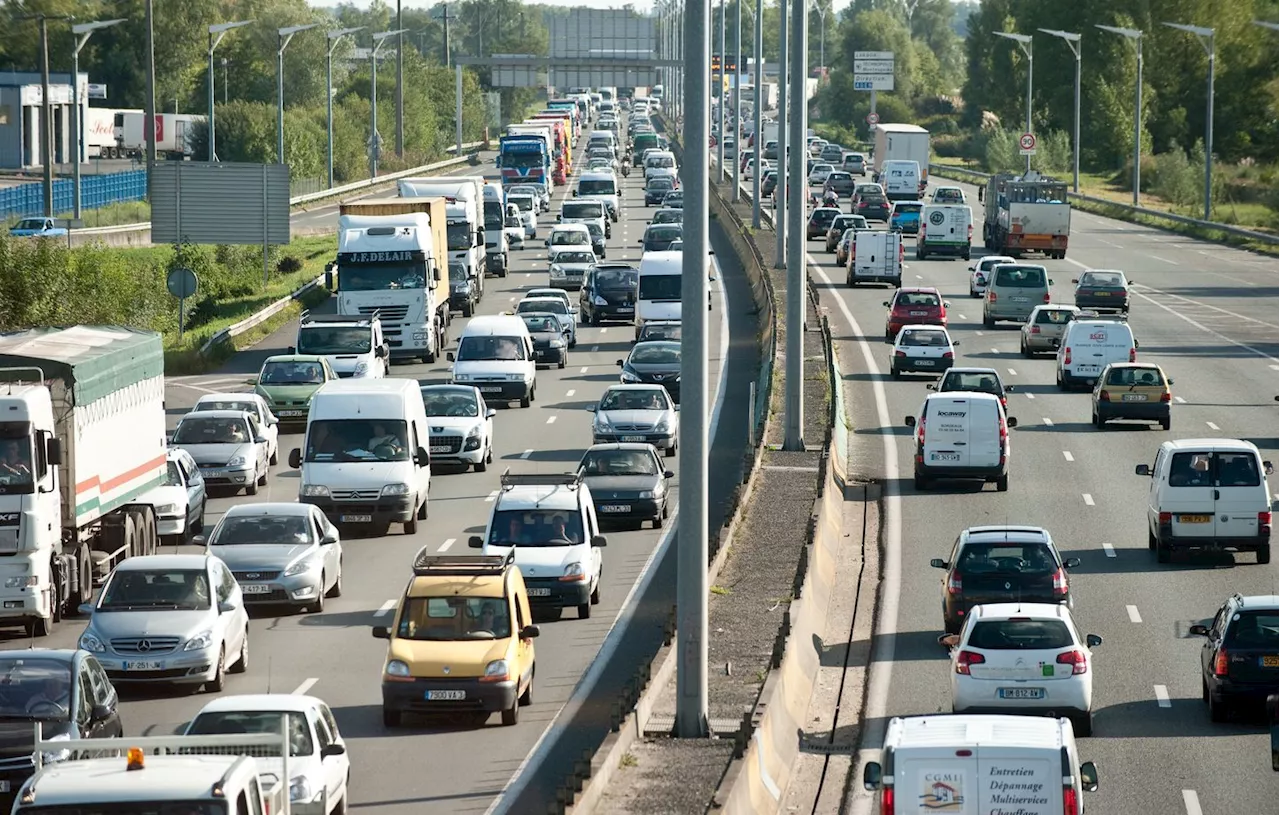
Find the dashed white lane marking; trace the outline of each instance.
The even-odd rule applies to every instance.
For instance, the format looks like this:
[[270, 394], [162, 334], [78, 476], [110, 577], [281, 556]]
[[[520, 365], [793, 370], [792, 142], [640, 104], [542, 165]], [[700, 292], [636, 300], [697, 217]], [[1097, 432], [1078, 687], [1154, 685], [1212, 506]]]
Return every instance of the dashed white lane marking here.
[[916, 279], [921, 280], [923, 279], [922, 275], [917, 274], [916, 276], [915, 274]]
[[1210, 421], [1206, 421], [1206, 425], [1213, 431], [1219, 431], [1220, 427], [1215, 424], [1216, 423]]
[[1149, 255], [1154, 259], [1164, 262], [1171, 265], [1180, 265], [1174, 261], [1166, 259], [1162, 257], [1154, 255]]
[[608, 331], [608, 327], [601, 327], [599, 333], [603, 335], [604, 334]]
[[1117, 556], [1113, 545], [1109, 543], [1103, 543], [1102, 546], [1105, 556], [1109, 558], [1114, 558]]
[[1159, 708], [1171, 708], [1171, 702], [1166, 685], [1154, 685], [1154, 691]]
[[966, 315], [962, 314], [960, 314], [958, 315], [959, 319], [963, 320], [967, 319]]
[[1183, 398], [1179, 396], [1175, 396], [1174, 401], [1179, 404], [1185, 404], [1186, 400]]
[[1045, 425], [1051, 427], [1055, 425], [1052, 420], [1046, 417], [1042, 419], [1042, 420]]
[[549, 417], [548, 418], [546, 423], [549, 424], [553, 424], [556, 422], [557, 416], [553, 415]]
[[1012, 368], [1008, 368], [1007, 370], [1011, 376], [1015, 376], [1017, 375], [1017, 371], [1016, 370]]
[[397, 603], [397, 599], [391, 599], [384, 602], [374, 613], [375, 618], [384, 616], [392, 611], [395, 607]]
[[1028, 399], [1034, 399], [1036, 398], [1034, 394], [1028, 392], [1028, 393], [1024, 394], [1026, 395]]
[[999, 354], [999, 349], [994, 347], [993, 346], [990, 350], [992, 354]]
[[499, 494], [498, 490], [494, 490], [488, 495], [485, 500], [487, 502], [491, 502], [495, 501]]
[[1082, 494], [1084, 502], [1087, 506], [1094, 506], [1095, 504], [1093, 497], [1089, 494]]
[[517, 299], [517, 297], [513, 296], [509, 298], [510, 303], [511, 302], [515, 302]]
[[445, 552], [456, 542], [456, 538], [449, 538], [444, 541], [437, 551], [440, 552]]
[[975, 332], [977, 336], [983, 336], [983, 333], [985, 333], [981, 331], [977, 331]]
[[1136, 605], [1126, 605], [1126, 611], [1131, 622], [1136, 624], [1143, 622]]
[[579, 372], [583, 374], [587, 373], [588, 371], [588, 366], [582, 366]]
[[590, 349], [592, 353], [595, 353], [599, 351], [599, 346], [597, 345], [593, 345]]
[[575, 395], [576, 391], [575, 389], [569, 389], [566, 393], [566, 397], [572, 397]]
[[308, 691], [319, 681], [318, 678], [313, 677], [305, 680], [291, 693], [294, 695], [303, 695]]
[[526, 460], [529, 459], [534, 451], [533, 449], [528, 449], [523, 451], [519, 458]]
[[1198, 796], [1195, 790], [1183, 789], [1182, 794], [1185, 808], [1188, 815], [1203, 815]]
[[1074, 458], [1072, 454], [1068, 451], [1062, 451], [1064, 458], [1067, 462], [1074, 462]]

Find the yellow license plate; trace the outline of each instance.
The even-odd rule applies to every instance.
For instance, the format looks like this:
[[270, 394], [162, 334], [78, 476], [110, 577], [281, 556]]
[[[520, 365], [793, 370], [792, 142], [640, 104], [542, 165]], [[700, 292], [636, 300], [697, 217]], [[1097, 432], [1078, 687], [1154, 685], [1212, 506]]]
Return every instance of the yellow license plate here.
[[1211, 516], [1207, 515], [1187, 515], [1183, 514], [1178, 516], [1181, 523], [1211, 523]]
[[1265, 667], [1280, 667], [1280, 657], [1276, 656], [1264, 656], [1262, 659], [1262, 665]]

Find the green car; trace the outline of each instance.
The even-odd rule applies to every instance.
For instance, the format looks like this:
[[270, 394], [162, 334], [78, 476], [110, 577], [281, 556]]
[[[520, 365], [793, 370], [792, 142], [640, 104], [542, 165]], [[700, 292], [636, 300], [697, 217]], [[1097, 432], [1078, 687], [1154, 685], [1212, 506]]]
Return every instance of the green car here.
[[264, 363], [259, 375], [254, 382], [254, 392], [262, 397], [283, 426], [306, 427], [312, 396], [321, 386], [338, 378], [325, 357], [313, 355], [290, 354], [269, 357]]

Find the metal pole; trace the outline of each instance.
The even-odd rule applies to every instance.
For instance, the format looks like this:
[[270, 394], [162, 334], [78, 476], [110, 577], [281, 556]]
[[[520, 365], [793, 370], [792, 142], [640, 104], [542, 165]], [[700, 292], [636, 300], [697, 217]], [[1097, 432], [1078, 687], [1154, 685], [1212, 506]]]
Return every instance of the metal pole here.
[[462, 64], [457, 64], [456, 69], [455, 96], [456, 117], [456, 156], [461, 156], [463, 149], [463, 73]]
[[786, 268], [787, 209], [788, 169], [787, 109], [788, 95], [788, 75], [787, 55], [788, 51], [787, 0], [779, 0], [780, 23], [779, 44], [778, 93], [776, 184], [774, 194], [774, 219], [776, 244], [774, 269]]
[[793, 0], [790, 79], [792, 84], [790, 127], [791, 155], [788, 162], [793, 183], [788, 194], [790, 242], [788, 248], [787, 265], [785, 407], [784, 450], [803, 451], [805, 447], [803, 432], [804, 326], [806, 314], [806, 259], [805, 222], [808, 185], [806, 169], [807, 150], [802, 149], [806, 142], [807, 110], [806, 86], [808, 45], [807, 38], [807, 0]]
[[215, 92], [213, 75], [214, 71], [214, 51], [215, 45], [214, 34], [211, 30], [208, 35], [208, 47], [207, 51], [208, 65], [207, 109], [208, 129], [208, 162], [216, 162]]
[[827, 15], [827, 11], [826, 7], [820, 7], [820, 67], [825, 68], [825, 19]]
[[735, 203], [741, 201], [741, 181], [740, 174], [742, 150], [738, 142], [742, 131], [740, 118], [741, 114], [741, 83], [744, 72], [742, 64], [742, 4], [745, 0], [735, 0], [735, 29], [734, 84], [732, 96], [733, 104], [733, 127], [736, 151], [732, 161], [732, 182], [733, 190], [732, 199]]
[[331, 38], [327, 48], [326, 65], [326, 98], [327, 120], [327, 189], [332, 188], [334, 184], [333, 130], [333, 100], [332, 77], [332, 62], [333, 50], [337, 43], [338, 38]]
[[759, 230], [761, 226], [761, 177], [763, 173], [763, 150], [764, 146], [762, 138], [763, 98], [762, 86], [763, 76], [763, 41], [762, 37], [763, 27], [763, 0], [756, 0], [755, 13], [753, 24], [754, 50], [754, 90], [753, 95], [754, 109], [755, 159], [756, 164], [753, 172], [752, 215], [753, 229]]
[[1143, 74], [1143, 55], [1141, 33], [1134, 39], [1137, 50], [1137, 78], [1135, 98], [1134, 131], [1134, 164], [1133, 187], [1133, 203], [1135, 207], [1140, 206], [1141, 150]]
[[[1026, 132], [1032, 133], [1032, 109], [1033, 55], [1031, 42], [1028, 41], [1024, 50], [1028, 59], [1028, 68], [1026, 98]], [[1026, 155], [1026, 172], [1029, 173], [1031, 169], [1031, 154]]]
[[726, 0], [720, 0], [719, 50], [720, 56], [720, 68], [718, 80], [714, 89], [714, 98], [717, 102], [719, 113], [719, 138], [717, 142], [717, 184], [723, 183], [725, 176], [725, 167], [724, 143], [728, 137], [728, 126], [727, 106], [724, 99], [724, 85], [727, 74], [728, 61], [726, 51]]
[[371, 129], [369, 158], [370, 162], [370, 177], [374, 179], [377, 175], [379, 152], [379, 143], [377, 113], [377, 52], [381, 41], [375, 40], [371, 49]]
[[224, 105], [228, 104], [229, 96], [229, 60], [226, 58], [221, 58], [221, 65], [224, 71]]
[[1216, 56], [1214, 42], [1214, 34], [1210, 32], [1206, 48], [1209, 63], [1206, 111], [1205, 140], [1204, 205], [1204, 212], [1203, 219], [1208, 222], [1211, 218], [1212, 200], [1212, 172], [1214, 97], [1215, 73]]
[[1078, 45], [1072, 43], [1072, 48], [1075, 54], [1074, 103], [1073, 142], [1073, 191], [1079, 193], [1079, 186], [1080, 130], [1081, 78], [1081, 51]]
[[78, 42], [73, 45], [73, 53], [71, 77], [71, 117], [72, 145], [73, 218], [79, 220], [82, 215], [81, 179], [82, 141], [78, 89], [79, 62], [78, 57], [81, 44]]
[[278, 163], [285, 164], [284, 131], [284, 96], [283, 73], [283, 55], [287, 42], [284, 36], [278, 34], [277, 69], [277, 135]]
[[710, 114], [709, 95], [710, 29], [708, 25], [709, 0], [702, 0], [691, 7], [685, 21], [685, 64], [695, 67], [687, 72], [685, 132], [687, 136], [686, 193], [685, 249], [683, 253], [682, 348], [681, 415], [683, 442], [679, 454], [681, 481], [679, 488], [680, 508], [677, 533], [677, 634], [678, 640], [676, 734], [682, 738], [702, 738], [708, 735], [707, 633], [708, 617], [708, 584], [707, 505], [708, 483], [707, 366], [708, 352], [707, 319], [709, 296], [708, 196], [710, 192], [707, 143]]
[[[144, 101], [144, 114], [147, 120], [144, 124], [145, 158], [147, 169], [148, 201], [153, 201], [152, 190], [155, 161], [155, 136], [154, 125], [155, 103], [154, 20], [153, 0], [145, 0], [146, 50], [146, 95]], [[212, 120], [210, 120], [210, 133], [212, 139]]]
[[396, 36], [397, 56], [396, 115], [396, 156], [403, 156], [404, 150], [404, 48], [401, 0], [396, 1], [396, 29], [401, 30]]
[[50, 73], [48, 47], [47, 17], [41, 16], [39, 20], [40, 38], [40, 63], [42, 90], [40, 133], [40, 140], [43, 171], [43, 198], [45, 218], [54, 216], [53, 197], [53, 165], [54, 159], [52, 133], [52, 111], [50, 97]]

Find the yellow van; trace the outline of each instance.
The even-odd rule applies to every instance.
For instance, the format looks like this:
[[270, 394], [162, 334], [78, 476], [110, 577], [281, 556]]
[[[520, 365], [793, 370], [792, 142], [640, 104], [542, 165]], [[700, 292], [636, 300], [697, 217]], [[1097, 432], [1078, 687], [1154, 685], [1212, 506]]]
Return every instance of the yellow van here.
[[533, 624], [526, 588], [519, 568], [514, 564], [514, 550], [505, 557], [438, 555], [424, 547], [414, 558], [412, 577], [396, 610], [392, 625], [373, 627], [373, 637], [390, 640], [382, 678], [384, 727], [398, 727], [405, 713], [420, 714], [470, 712], [486, 716], [500, 710], [503, 726], [518, 724], [519, 708], [531, 704], [535, 671], [534, 639], [539, 635], [538, 626]]

